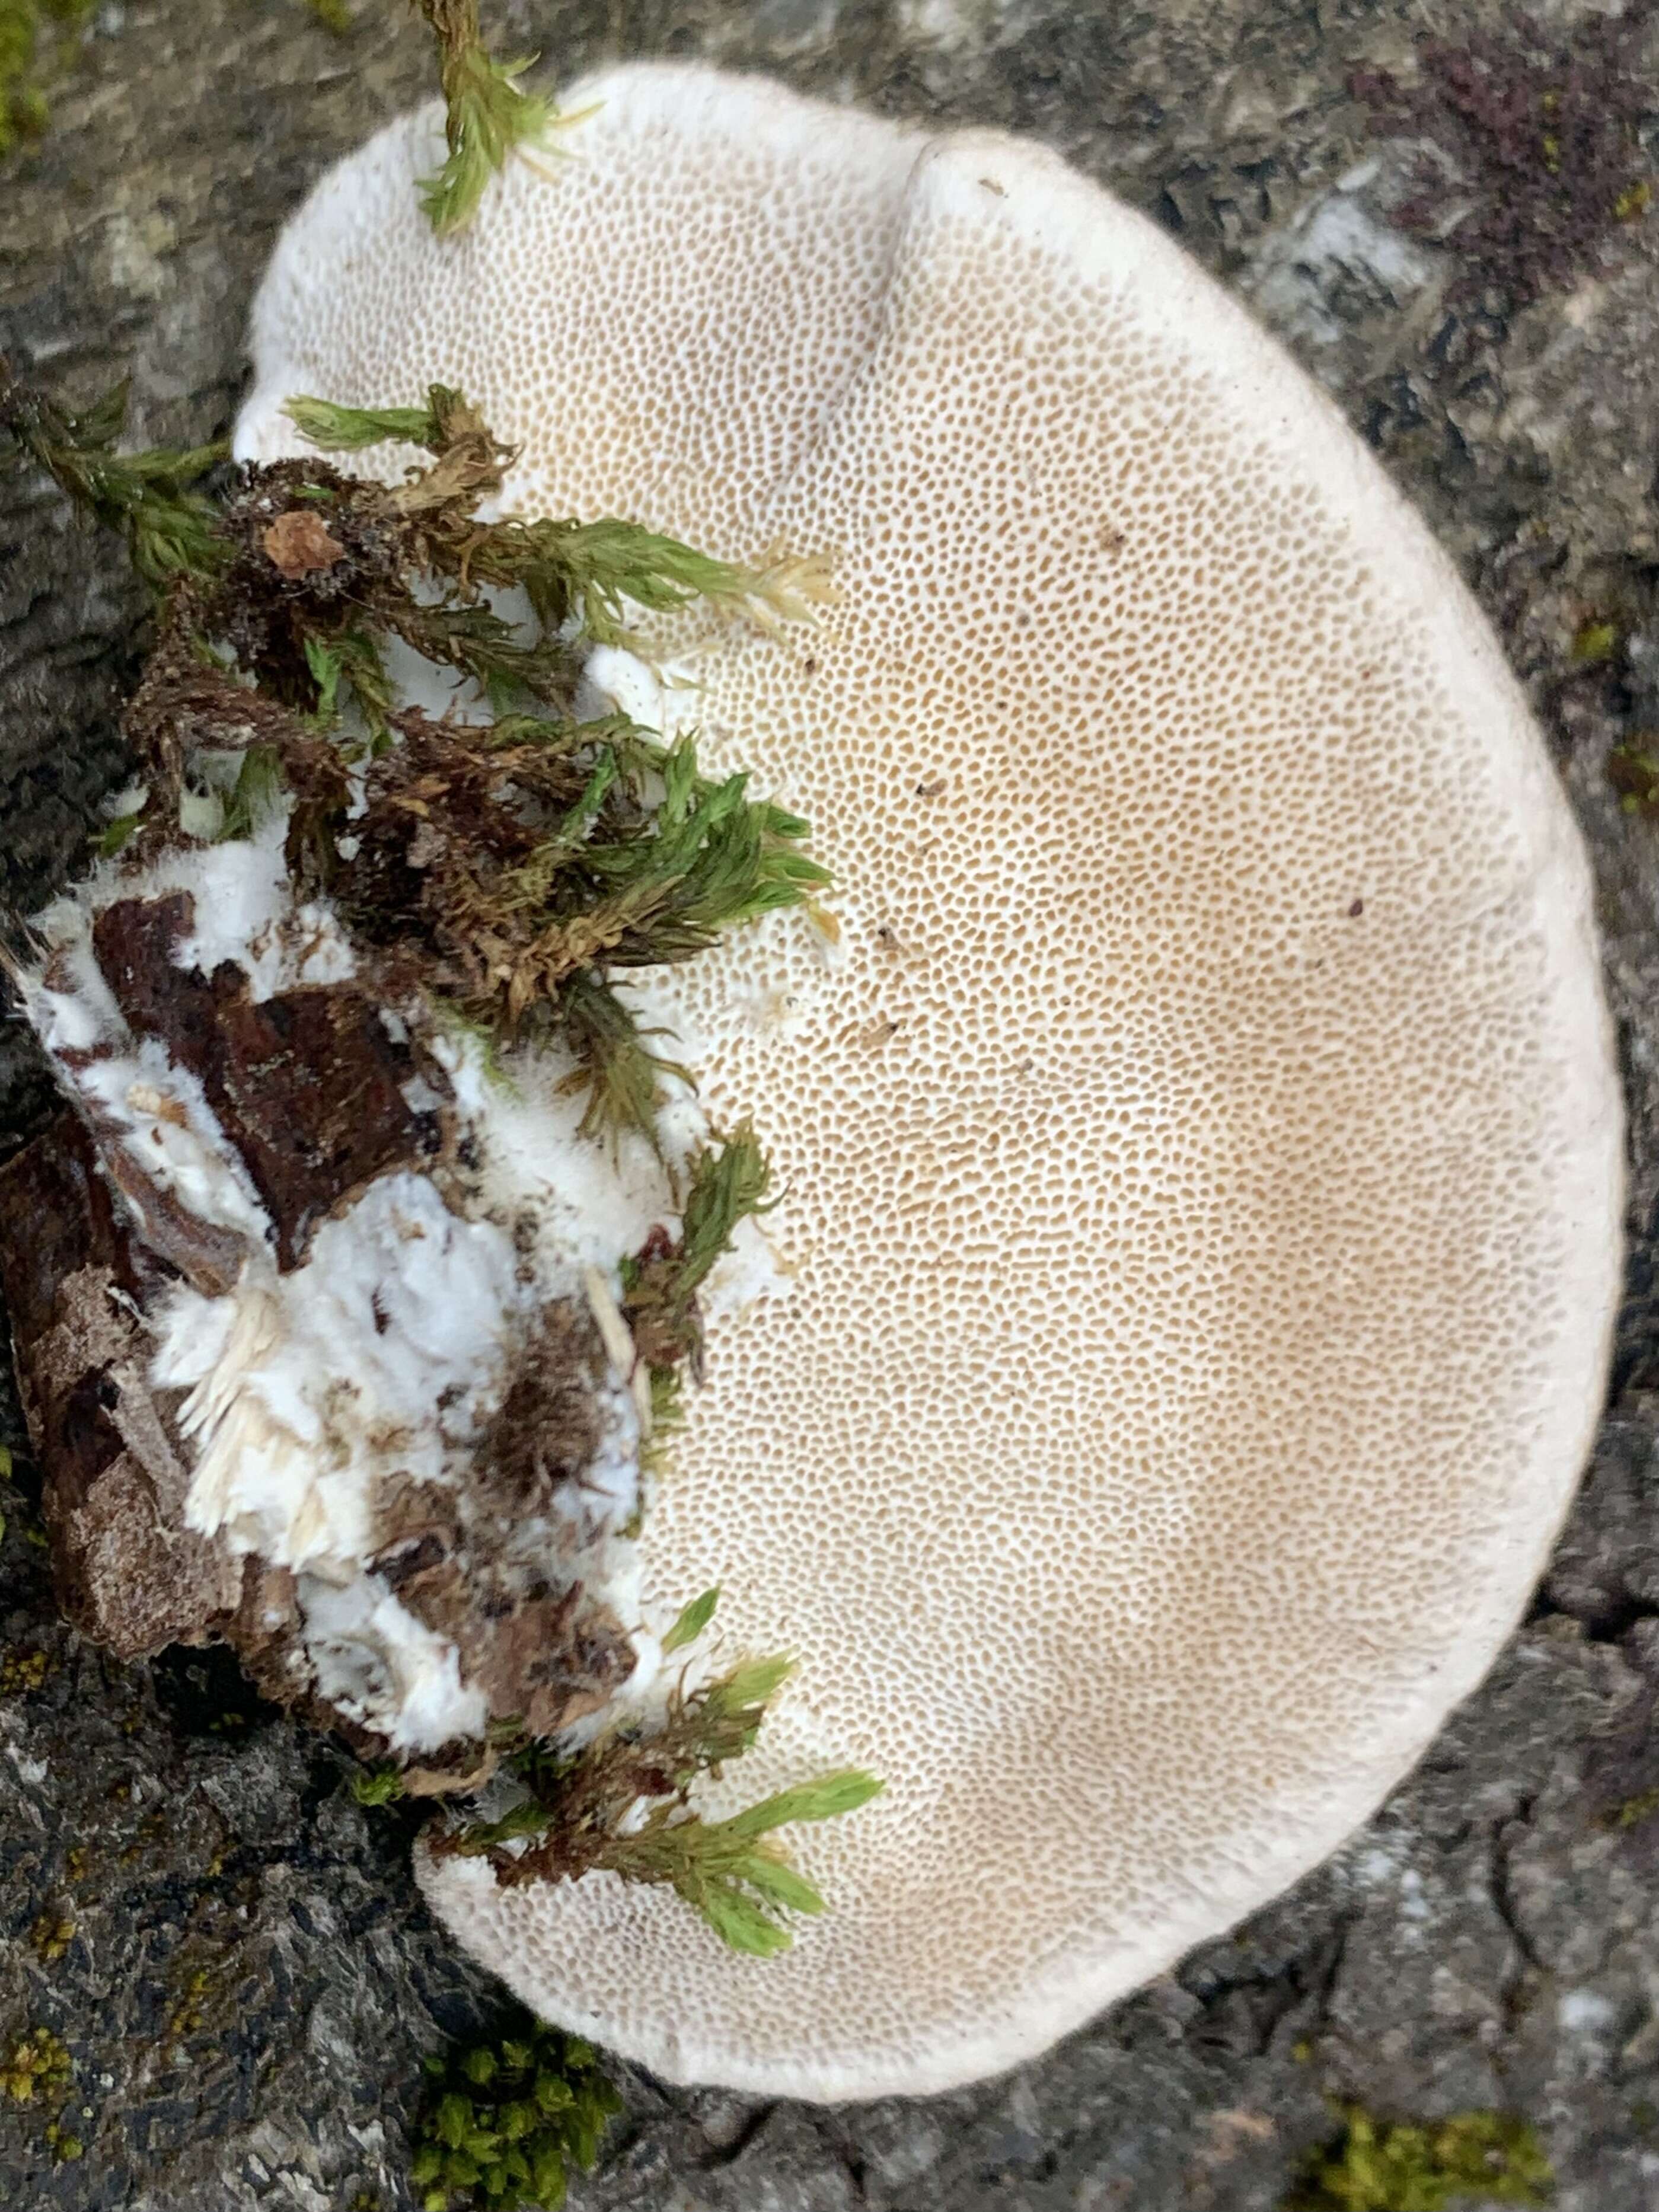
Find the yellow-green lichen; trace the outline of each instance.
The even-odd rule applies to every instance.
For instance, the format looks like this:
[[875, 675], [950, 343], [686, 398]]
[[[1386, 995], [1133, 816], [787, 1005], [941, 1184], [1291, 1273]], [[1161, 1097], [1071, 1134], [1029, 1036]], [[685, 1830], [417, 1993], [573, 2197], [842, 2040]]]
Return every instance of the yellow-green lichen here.
[[0, 1653], [0, 1697], [23, 1695], [37, 1692], [43, 1686], [51, 1671], [51, 1662], [45, 1652], [38, 1649], [16, 1646]]
[[47, 2027], [30, 2028], [11, 2040], [0, 2061], [0, 2093], [16, 2104], [60, 2100], [68, 2094], [73, 2078], [73, 2062], [66, 2045]]
[[1285, 2212], [1443, 2212], [1468, 2198], [1533, 2207], [1547, 2203], [1554, 2178], [1534, 2127], [1515, 2115], [1490, 2110], [1470, 2111], [1425, 2124], [1381, 2121], [1358, 2106], [1344, 2107], [1345, 2133], [1335, 2147], [1315, 2154]]
[[70, 2162], [84, 2156], [85, 2145], [78, 2136], [65, 2130], [58, 2119], [47, 2124], [45, 2132], [46, 2141], [52, 2152], [54, 2159], [59, 2162]]
[[1602, 618], [1591, 618], [1581, 623], [1573, 636], [1570, 649], [1571, 659], [1578, 666], [1602, 665], [1612, 659], [1619, 645], [1619, 629], [1613, 622]]
[[1601, 1826], [1615, 1831], [1625, 1831], [1634, 1827], [1659, 1813], [1659, 1785], [1655, 1785], [1612, 1808], [1602, 1816]]
[[77, 1923], [70, 1911], [48, 1911], [38, 1915], [31, 1927], [28, 1938], [31, 1948], [43, 1964], [52, 1964], [64, 1957], [78, 1931]]
[[[75, 2063], [66, 2045], [49, 2027], [35, 2027], [12, 2039], [0, 2057], [0, 2094], [15, 2104], [55, 2107], [43, 2133], [55, 2162], [70, 2162], [84, 2155], [85, 2143], [64, 2124], [64, 2111], [73, 2087]], [[82, 2106], [82, 2117], [92, 2118], [92, 2107]]]
[[208, 1969], [197, 1969], [184, 1982], [179, 1997], [167, 2022], [167, 2033], [172, 2039], [181, 2039], [200, 2033], [206, 2023], [208, 2001], [213, 1989], [213, 1976]]

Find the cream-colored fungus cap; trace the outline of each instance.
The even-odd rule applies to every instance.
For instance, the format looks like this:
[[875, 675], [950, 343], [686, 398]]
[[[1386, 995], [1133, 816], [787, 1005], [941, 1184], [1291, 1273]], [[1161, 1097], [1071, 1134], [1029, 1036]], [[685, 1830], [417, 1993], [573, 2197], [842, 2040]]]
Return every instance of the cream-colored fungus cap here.
[[255, 313], [258, 381], [238, 441], [254, 458], [296, 449], [279, 404], [298, 391], [355, 404], [415, 403], [432, 377], [458, 382], [524, 453], [510, 495], [532, 512], [623, 513], [724, 556], [830, 550], [843, 598], [815, 632], [709, 631], [697, 715], [713, 761], [749, 766], [809, 818], [839, 881], [836, 957], [798, 914], [738, 934], [672, 979], [716, 1119], [751, 1113], [789, 1193], [775, 1227], [793, 1288], [711, 1328], [708, 1376], [643, 1540], [655, 1620], [718, 1580], [728, 1648], [798, 1652], [799, 1678], [715, 1805], [845, 1761], [887, 1777], [883, 1799], [798, 1838], [831, 1909], [777, 1960], [735, 1957], [673, 1897], [601, 1876], [498, 1892], [481, 1862], [423, 1863], [425, 1892], [455, 1935], [540, 2012], [674, 2077], [829, 2100], [941, 2088], [1021, 2060], [1289, 1884], [1365, 1817], [1491, 1661], [1547, 1555], [1591, 1433], [1619, 1265], [1620, 1122], [1582, 851], [1519, 693], [1454, 572], [1322, 397], [1238, 308], [1150, 225], [1035, 146], [977, 131], [930, 139], [751, 82], [659, 65], [622, 68], [569, 93], [600, 106], [550, 165], [514, 161], [469, 234], [435, 243], [413, 190], [441, 152], [430, 112], [394, 125], [325, 179], [283, 240]]

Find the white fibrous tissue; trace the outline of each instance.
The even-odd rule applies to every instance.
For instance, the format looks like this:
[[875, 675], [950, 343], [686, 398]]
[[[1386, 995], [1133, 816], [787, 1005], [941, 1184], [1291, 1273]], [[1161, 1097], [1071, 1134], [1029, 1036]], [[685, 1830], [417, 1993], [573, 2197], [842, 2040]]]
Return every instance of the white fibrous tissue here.
[[[477, 1771], [492, 1719], [556, 1735], [648, 1689], [658, 1648], [641, 1620], [635, 1540], [647, 1500], [640, 1455], [649, 1401], [618, 1306], [621, 1262], [677, 1215], [673, 1174], [707, 1133], [694, 1091], [681, 1085], [652, 1147], [585, 1138], [557, 1048], [487, 1072], [482, 1046], [415, 997], [381, 1004], [327, 900], [300, 900], [288, 878], [282, 809], [252, 837], [174, 849], [141, 866], [112, 860], [36, 919], [41, 958], [23, 987], [28, 1012], [120, 1200], [138, 1279], [108, 1293], [141, 1313], [148, 1350], [143, 1382], [182, 1477], [182, 1526], [229, 1559], [233, 1606], [214, 1626], [236, 1645], [260, 1685], [381, 1752]], [[750, 1226], [709, 1286], [716, 1312], [776, 1288], [764, 1237]], [[622, 675], [643, 696], [653, 680], [638, 666]], [[641, 1012], [652, 1012], [649, 980], [634, 988]]]

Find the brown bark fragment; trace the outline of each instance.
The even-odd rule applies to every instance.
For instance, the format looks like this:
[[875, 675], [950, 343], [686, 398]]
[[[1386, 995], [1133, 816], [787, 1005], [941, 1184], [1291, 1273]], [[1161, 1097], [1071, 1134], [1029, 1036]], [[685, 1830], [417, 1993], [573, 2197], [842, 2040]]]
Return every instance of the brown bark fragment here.
[[353, 983], [305, 987], [255, 1001], [245, 972], [224, 963], [210, 976], [176, 963], [176, 949], [193, 927], [194, 902], [187, 892], [114, 902], [100, 913], [92, 933], [98, 963], [132, 1028], [161, 1040], [175, 1062], [197, 1076], [228, 1139], [239, 1153], [276, 1228], [278, 1265], [286, 1271], [302, 1263], [314, 1229], [378, 1176], [399, 1168], [426, 1169], [441, 1156], [447, 1140], [446, 1114], [410, 1106], [404, 1090], [418, 1078], [442, 1102], [451, 1096], [445, 1072], [417, 1047], [388, 1030], [377, 1002]]
[[144, 1372], [149, 1346], [134, 1300], [163, 1275], [130, 1241], [96, 1167], [90, 1141], [76, 1119], [68, 1115], [0, 1170], [0, 1282], [11, 1317], [20, 1394], [44, 1477], [43, 1504], [60, 1605], [76, 1626], [125, 1657], [141, 1656], [174, 1641], [203, 1641], [235, 1589], [235, 1567], [222, 1550], [184, 1528], [183, 1506], [189, 1480]]
[[248, 1254], [247, 1240], [233, 1230], [204, 1221], [185, 1206], [177, 1195], [154, 1181], [127, 1146], [112, 1143], [104, 1147], [109, 1176], [131, 1208], [144, 1243], [172, 1266], [197, 1290], [212, 1297], [225, 1295], [234, 1288]]

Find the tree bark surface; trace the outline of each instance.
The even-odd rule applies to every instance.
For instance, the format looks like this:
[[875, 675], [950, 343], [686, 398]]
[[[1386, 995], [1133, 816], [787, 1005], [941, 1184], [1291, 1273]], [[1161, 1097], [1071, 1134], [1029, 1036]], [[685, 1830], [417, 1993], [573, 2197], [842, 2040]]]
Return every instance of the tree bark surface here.
[[[1647, 2212], [1659, 2198], [1659, 823], [1624, 812], [1606, 772], [1613, 747], [1659, 728], [1659, 218], [1631, 208], [1524, 302], [1458, 245], [1460, 212], [1503, 193], [1431, 101], [1384, 127], [1354, 71], [1414, 76], [1413, 33], [1513, 54], [1523, 27], [1563, 47], [1597, 11], [1546, 0], [1530, 15], [1475, 0], [506, 0], [484, 10], [500, 41], [564, 76], [619, 53], [698, 53], [902, 116], [1032, 131], [1156, 218], [1259, 312], [1322, 380], [1462, 567], [1532, 693], [1593, 851], [1632, 1118], [1632, 1245], [1610, 1406], [1582, 1495], [1533, 1611], [1490, 1677], [1366, 1830], [1291, 1893], [1033, 2065], [963, 2095], [829, 2111], [664, 2088], [623, 2069], [630, 2112], [573, 2212], [1271, 2212], [1346, 2099], [1402, 2118], [1503, 2105], [1537, 2124], [1556, 2164], [1560, 2212]], [[226, 1659], [189, 1650], [122, 1665], [58, 1619], [26, 1489], [0, 1488], [0, 2051], [39, 2026], [64, 2039], [75, 2075], [60, 2123], [86, 2153], [55, 2158], [40, 2106], [0, 2094], [0, 2203], [71, 2212], [407, 2212], [406, 2136], [425, 2051], [488, 2021], [500, 1996], [424, 1915], [408, 1871], [409, 1820], [355, 1802], [337, 1749], [260, 1706]], [[0, 167], [0, 347], [71, 402], [130, 374], [138, 438], [194, 443], [227, 428], [241, 385], [246, 305], [276, 230], [324, 165], [433, 82], [424, 38], [395, 0], [355, 0], [355, 27], [333, 36], [299, 0], [132, 0], [105, 8], [55, 83], [48, 132]], [[143, 606], [118, 544], [84, 530], [40, 478], [0, 477], [0, 898], [27, 913], [82, 863], [101, 798], [124, 779], [116, 710], [135, 669]], [[37, 1059], [16, 1030], [0, 1031], [0, 1152], [16, 1152], [51, 1108]], [[1655, 35], [1636, 24], [1607, 95], [1632, 118], [1631, 179], [1646, 173], [1643, 112], [1658, 109]], [[1437, 142], [1448, 240], [1408, 240], [1389, 222]]]

